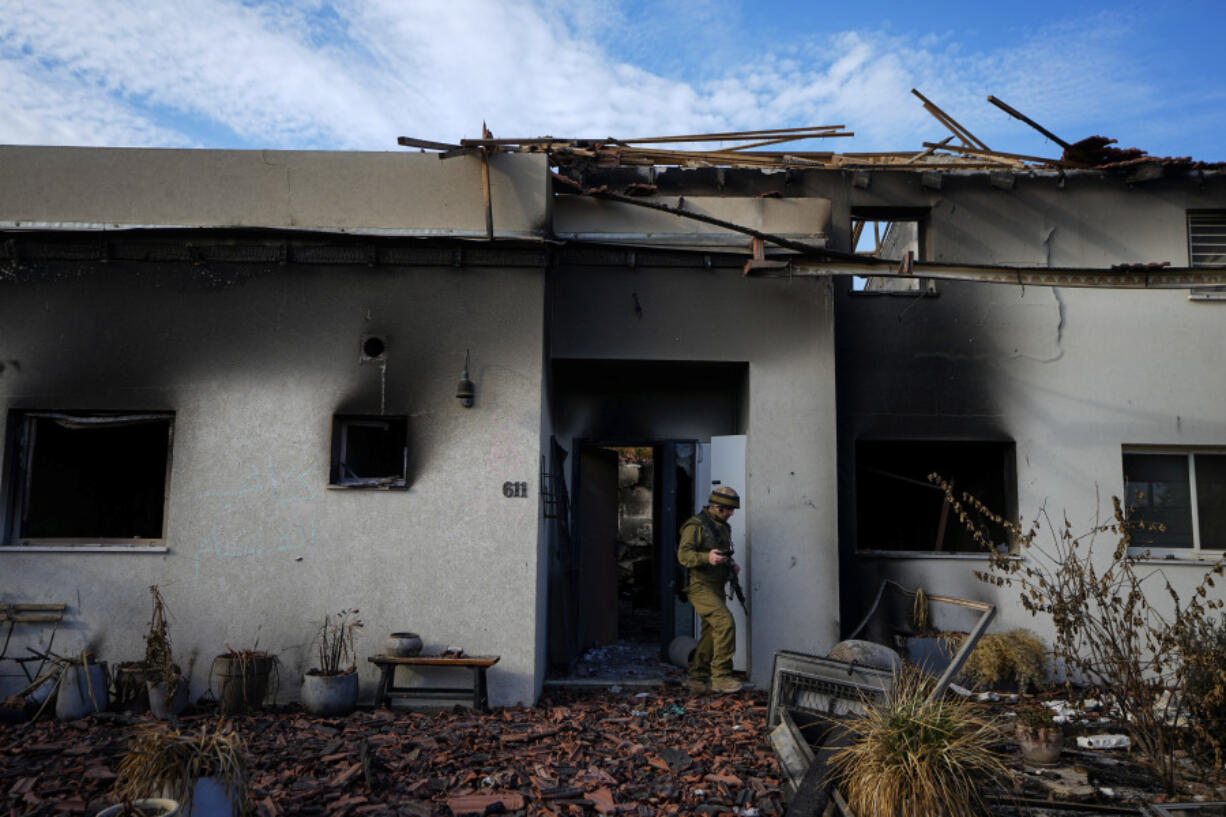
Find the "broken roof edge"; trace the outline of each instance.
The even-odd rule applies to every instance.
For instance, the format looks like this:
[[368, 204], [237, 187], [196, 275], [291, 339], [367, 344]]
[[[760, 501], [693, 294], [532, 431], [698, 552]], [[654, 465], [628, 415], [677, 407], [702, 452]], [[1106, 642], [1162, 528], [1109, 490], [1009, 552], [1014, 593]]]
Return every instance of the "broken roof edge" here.
[[[319, 226], [256, 225], [244, 224], [207, 224], [195, 225], [173, 224], [137, 224], [64, 221], [60, 222], [20, 221], [0, 221], [0, 231], [8, 232], [109, 233], [140, 232], [263, 232], [268, 231], [293, 235], [321, 234], [330, 235], [350, 235], [362, 237], [411, 238], [433, 238], [488, 241], [489, 237], [484, 229], [414, 228]], [[495, 229], [495, 239], [544, 243], [554, 241], [542, 230], [509, 230]]]

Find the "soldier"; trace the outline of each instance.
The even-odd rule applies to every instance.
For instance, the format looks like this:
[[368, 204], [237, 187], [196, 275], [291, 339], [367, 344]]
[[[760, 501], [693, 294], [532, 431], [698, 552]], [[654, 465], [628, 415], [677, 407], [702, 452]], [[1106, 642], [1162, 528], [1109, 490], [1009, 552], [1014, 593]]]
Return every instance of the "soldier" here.
[[726, 486], [719, 486], [710, 493], [707, 506], [684, 523], [681, 529], [677, 556], [679, 563], [688, 569], [687, 597], [702, 621], [700, 640], [689, 662], [688, 675], [689, 688], [692, 694], [705, 694], [710, 692], [729, 693], [740, 691], [744, 686], [731, 676], [735, 642], [735, 622], [725, 603], [724, 587], [733, 571], [739, 573], [740, 568], [731, 557], [731, 532], [727, 521], [741, 505], [736, 490]]

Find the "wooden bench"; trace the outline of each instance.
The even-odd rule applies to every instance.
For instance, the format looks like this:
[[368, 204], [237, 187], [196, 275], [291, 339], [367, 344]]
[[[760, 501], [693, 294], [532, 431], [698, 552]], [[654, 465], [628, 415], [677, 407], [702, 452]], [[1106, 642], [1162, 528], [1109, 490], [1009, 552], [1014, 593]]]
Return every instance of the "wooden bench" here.
[[[374, 703], [378, 707], [390, 706], [391, 698], [414, 698], [437, 699], [471, 695], [473, 707], [481, 712], [488, 709], [486, 670], [500, 660], [500, 656], [492, 655], [430, 656], [396, 657], [380, 654], [368, 658], [369, 662], [379, 667], [381, 674]], [[473, 682], [471, 687], [409, 686], [396, 686], [395, 681], [395, 672], [398, 667], [424, 667], [467, 668], [472, 671]]]

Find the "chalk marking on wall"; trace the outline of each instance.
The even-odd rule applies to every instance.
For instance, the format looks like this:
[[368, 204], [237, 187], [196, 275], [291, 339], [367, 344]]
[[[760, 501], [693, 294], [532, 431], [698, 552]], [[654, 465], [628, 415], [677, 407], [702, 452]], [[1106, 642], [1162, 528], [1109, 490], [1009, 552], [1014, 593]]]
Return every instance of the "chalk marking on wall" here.
[[273, 533], [255, 531], [238, 537], [233, 545], [226, 547], [218, 533], [218, 525], [214, 521], [210, 526], [210, 535], [199, 544], [194, 555], [195, 583], [199, 584], [203, 557], [210, 554], [219, 559], [242, 558], [280, 552], [296, 551], [315, 548], [317, 541], [316, 519], [310, 518], [304, 525], [304, 520], [287, 520], [279, 524]]
[[[206, 490], [198, 494], [199, 498], [236, 500], [222, 503], [219, 513], [210, 524], [209, 534], [197, 546], [194, 561], [196, 583], [200, 581], [204, 557], [210, 555], [218, 559], [244, 558], [272, 553], [294, 551], [315, 547], [317, 540], [317, 521], [312, 504], [323, 492], [309, 481], [307, 468], [294, 472], [279, 470], [269, 455], [265, 468], [254, 466], [242, 476], [237, 486]], [[267, 519], [269, 502], [278, 504], [289, 503], [305, 503], [304, 516], [276, 521]], [[223, 535], [221, 527], [228, 529]]]

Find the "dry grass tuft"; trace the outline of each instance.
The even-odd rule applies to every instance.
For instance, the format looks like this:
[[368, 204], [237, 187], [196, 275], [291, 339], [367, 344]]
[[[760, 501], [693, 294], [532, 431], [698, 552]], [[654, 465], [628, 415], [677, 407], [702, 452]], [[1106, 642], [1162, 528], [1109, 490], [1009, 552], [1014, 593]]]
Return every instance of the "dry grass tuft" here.
[[[1019, 690], [1024, 691], [1029, 687], [1037, 688], [1047, 682], [1047, 648], [1043, 641], [1027, 629], [1020, 628], [1004, 633], [990, 633], [982, 635], [961, 669], [960, 676], [977, 686], [990, 688], [1001, 684], [1015, 682]], [[961, 645], [964, 636], [950, 636], [949, 641], [950, 654], [954, 654]]]
[[192, 791], [196, 780], [203, 777], [213, 777], [219, 780], [238, 805], [236, 814], [248, 814], [250, 809], [244, 756], [245, 748], [239, 734], [220, 720], [211, 731], [207, 725], [198, 731], [181, 731], [172, 727], [150, 726], [140, 728], [134, 736], [128, 751], [121, 761], [115, 783], [115, 795], [122, 802], [164, 795], [180, 801], [184, 815], [190, 813]]
[[974, 817], [988, 812], [980, 791], [1008, 779], [1010, 772], [992, 748], [1003, 740], [997, 725], [981, 716], [975, 705], [960, 699], [928, 700], [933, 680], [910, 667], [896, 677], [894, 688], [884, 703], [867, 703], [864, 717], [849, 719], [845, 727], [853, 743], [833, 756], [831, 763], [852, 811], [858, 815], [941, 815], [945, 817]]

